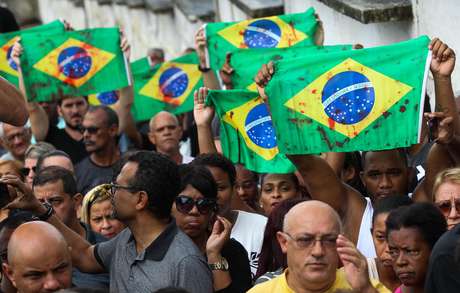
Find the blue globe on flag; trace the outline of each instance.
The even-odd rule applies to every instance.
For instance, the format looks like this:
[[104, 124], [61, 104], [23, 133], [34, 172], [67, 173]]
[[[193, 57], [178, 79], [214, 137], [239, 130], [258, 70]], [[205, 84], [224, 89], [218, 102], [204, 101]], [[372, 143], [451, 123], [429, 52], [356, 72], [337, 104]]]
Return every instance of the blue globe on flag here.
[[17, 65], [13, 60], [11, 56], [12, 52], [13, 46], [11, 46], [8, 48], [7, 55], [8, 64], [13, 70], [17, 71]]
[[65, 49], [59, 54], [58, 59], [58, 63], [60, 70], [65, 76], [73, 79], [77, 79], [82, 77], [86, 75], [90, 70], [92, 65], [92, 61], [91, 57], [85, 49], [76, 46], [72, 46]]
[[331, 119], [338, 123], [349, 125], [357, 123], [366, 118], [371, 112], [375, 102], [375, 92], [372, 84], [366, 76], [358, 72], [352, 71], [346, 71], [334, 75], [325, 85], [322, 92], [322, 103], [326, 113]]
[[181, 69], [176, 67], [172, 67], [164, 71], [161, 75], [159, 79], [159, 83], [161, 91], [164, 95], [171, 98], [175, 98], [179, 97], [184, 94], [188, 87], [189, 81], [187, 74]]
[[281, 30], [277, 23], [266, 19], [257, 20], [249, 24], [246, 28], [244, 32], [244, 42], [248, 48], [273, 48], [277, 46], [280, 40], [281, 36]]
[[118, 95], [117, 91], [110, 91], [108, 92], [102, 92], [104, 93], [97, 94], [97, 98], [100, 102], [101, 104], [106, 105], [110, 105], [115, 104], [118, 100]]
[[269, 149], [277, 146], [276, 136], [274, 127], [266, 105], [264, 104], [257, 104], [254, 108], [250, 110], [246, 118], [245, 123], [245, 130], [248, 136], [254, 144], [260, 147]]

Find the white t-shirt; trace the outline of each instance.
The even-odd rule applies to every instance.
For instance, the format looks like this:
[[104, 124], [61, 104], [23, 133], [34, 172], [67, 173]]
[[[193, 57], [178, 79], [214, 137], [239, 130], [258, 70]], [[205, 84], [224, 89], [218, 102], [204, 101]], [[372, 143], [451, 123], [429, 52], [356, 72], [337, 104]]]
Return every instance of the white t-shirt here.
[[195, 158], [190, 156], [184, 155], [182, 155], [182, 162], [180, 163], [185, 164], [187, 164], [193, 161], [194, 159]]
[[233, 238], [240, 243], [247, 250], [250, 265], [251, 273], [253, 279], [257, 271], [259, 258], [262, 246], [265, 228], [267, 221], [266, 217], [258, 214], [241, 211], [236, 211], [238, 212], [238, 216], [232, 229], [231, 234], [231, 238]]
[[357, 244], [357, 249], [367, 258], [376, 258], [376, 253], [371, 232], [372, 224], [373, 211], [373, 207], [370, 199], [366, 197], [366, 207], [362, 219], [359, 232]]

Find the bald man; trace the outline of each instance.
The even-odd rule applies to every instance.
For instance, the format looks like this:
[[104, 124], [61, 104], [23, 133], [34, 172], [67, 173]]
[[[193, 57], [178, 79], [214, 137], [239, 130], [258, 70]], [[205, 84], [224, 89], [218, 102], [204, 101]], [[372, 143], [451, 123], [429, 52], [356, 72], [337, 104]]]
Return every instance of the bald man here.
[[[370, 283], [366, 261], [351, 242], [342, 235], [342, 224], [339, 216], [333, 208], [322, 202], [313, 200], [300, 203], [295, 206], [286, 214], [283, 225], [283, 231], [277, 233], [277, 238], [282, 250], [287, 256], [288, 267], [282, 275], [269, 281], [256, 286], [247, 292], [251, 293], [318, 292], [334, 292], [340, 289], [352, 289], [362, 293], [391, 292], [378, 282]], [[345, 266], [338, 271], [339, 258]]]
[[149, 125], [149, 139], [156, 147], [157, 152], [166, 155], [178, 164], [186, 164], [192, 161], [192, 157], [182, 155], [179, 150], [179, 143], [182, 136], [182, 129], [176, 116], [166, 111], [162, 111], [151, 118]]
[[71, 257], [68, 245], [59, 231], [55, 227], [45, 222], [35, 221], [20, 225], [13, 233], [8, 244], [8, 263], [3, 264], [4, 270], [10, 280], [19, 293], [31, 293], [52, 292], [71, 287], [72, 283], [72, 272]]

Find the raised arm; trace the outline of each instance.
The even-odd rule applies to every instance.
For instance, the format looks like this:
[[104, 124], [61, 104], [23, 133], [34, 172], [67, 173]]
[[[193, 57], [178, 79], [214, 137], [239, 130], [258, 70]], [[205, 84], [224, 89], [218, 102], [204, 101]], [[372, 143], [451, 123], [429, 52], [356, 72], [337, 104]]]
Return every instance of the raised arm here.
[[11, 57], [16, 64], [17, 64], [18, 72], [19, 88], [23, 95], [23, 100], [26, 105], [30, 120], [32, 132], [36, 140], [41, 141], [45, 139], [49, 128], [49, 120], [47, 115], [44, 109], [36, 102], [28, 102], [23, 77], [22, 70], [20, 64], [20, 57], [23, 53], [23, 49], [19, 39], [13, 46]]
[[[305, 154], [303, 155], [289, 155], [288, 157], [294, 164], [302, 176], [313, 199], [322, 201], [333, 207], [341, 216], [345, 216], [350, 209], [354, 206], [353, 210], [360, 209], [364, 212], [365, 203], [360, 194], [348, 187], [343, 183], [332, 168], [328, 164], [325, 160], [318, 156]], [[255, 79], [261, 98], [267, 102], [269, 98], [264, 89], [271, 79], [275, 71], [274, 67], [272, 62], [262, 66]]]
[[133, 80], [129, 63], [130, 55], [130, 46], [123, 32], [120, 32], [120, 44], [121, 48], [125, 55], [127, 62], [127, 67], [128, 75], [131, 81], [131, 85], [121, 89], [120, 92], [120, 99], [113, 107], [117, 114], [119, 118], [119, 134], [124, 132], [128, 137], [138, 148], [142, 148], [142, 139], [141, 135], [137, 129], [131, 110], [132, 106], [134, 103], [134, 97]]
[[26, 122], [28, 117], [28, 113], [26, 107], [24, 98], [20, 91], [17, 90], [14, 86], [4, 79], [0, 77], [0, 121], [17, 126], [23, 126]]
[[217, 153], [217, 149], [215, 145], [213, 137], [211, 124], [215, 114], [214, 107], [205, 105], [205, 99], [208, 92], [208, 88], [202, 87], [194, 92], [194, 117], [197, 128], [198, 135], [199, 151], [201, 154], [206, 153]]
[[206, 56], [206, 45], [207, 47], [206, 38], [204, 32], [204, 28], [200, 28], [197, 32], [195, 36], [195, 46], [196, 50], [199, 60], [199, 67], [202, 72], [203, 80], [203, 84], [205, 88], [212, 89], [220, 89], [219, 81], [218, 81], [214, 71], [210, 68], [207, 67]]
[[[94, 246], [92, 246], [84, 239], [75, 232], [69, 228], [54, 215], [53, 215], [46, 221], [58, 229], [64, 237], [67, 243], [71, 248], [72, 264], [80, 270], [84, 272], [93, 273], [103, 272], [104, 270], [94, 256]], [[43, 215], [48, 211], [38, 200], [30, 189], [17, 177], [13, 175], [6, 175], [0, 178], [0, 182], [12, 186], [22, 194], [13, 201], [5, 208], [12, 209], [18, 209], [27, 210], [37, 215]]]
[[[458, 149], [459, 142], [458, 135], [460, 135], [460, 119], [457, 110], [453, 93], [451, 79], [451, 75], [454, 69], [456, 59], [454, 51], [436, 37], [430, 44], [430, 49], [432, 52], [432, 60], [430, 65], [430, 69], [433, 75], [435, 88], [436, 112], [427, 115], [427, 119], [436, 122], [433, 128], [433, 122], [431, 131], [435, 133], [433, 138], [437, 141], [433, 146], [428, 155], [427, 160], [426, 176], [424, 182], [423, 190], [428, 198], [431, 198], [434, 180], [438, 172], [455, 165], [454, 161], [460, 157]], [[418, 197], [417, 191], [413, 196]]]

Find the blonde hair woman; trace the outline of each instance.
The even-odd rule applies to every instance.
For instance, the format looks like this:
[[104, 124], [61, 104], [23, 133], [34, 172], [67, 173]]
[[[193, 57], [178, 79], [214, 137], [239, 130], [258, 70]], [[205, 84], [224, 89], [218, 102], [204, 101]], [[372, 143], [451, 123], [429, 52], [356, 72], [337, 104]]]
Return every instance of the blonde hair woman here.
[[436, 178], [433, 187], [433, 193], [434, 203], [440, 210], [443, 214], [446, 219], [448, 226], [449, 231], [456, 225], [460, 223], [460, 168], [450, 168], [452, 169], [447, 169], [439, 173]]
[[81, 211], [81, 221], [89, 225], [91, 229], [107, 238], [112, 238], [114, 237], [125, 228], [124, 224], [113, 217], [113, 207], [111, 201], [110, 184], [103, 184], [95, 187], [86, 194], [83, 200]]

